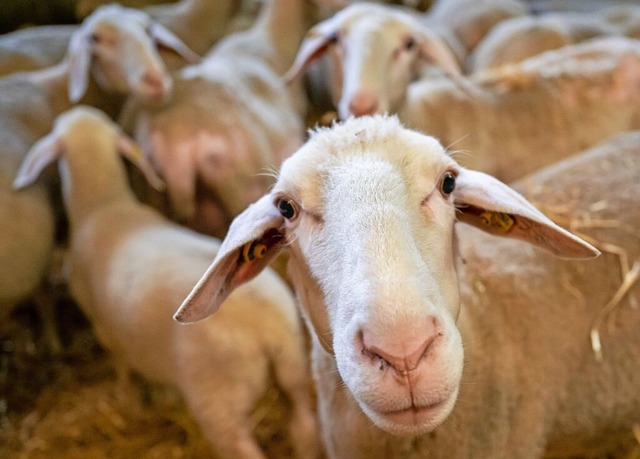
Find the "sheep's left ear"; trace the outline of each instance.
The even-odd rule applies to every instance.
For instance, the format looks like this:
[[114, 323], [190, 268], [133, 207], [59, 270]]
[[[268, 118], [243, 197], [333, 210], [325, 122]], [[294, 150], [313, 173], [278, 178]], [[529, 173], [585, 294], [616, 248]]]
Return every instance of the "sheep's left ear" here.
[[194, 52], [177, 36], [167, 28], [157, 23], [153, 22], [150, 27], [150, 34], [153, 39], [162, 45], [174, 51], [184, 58], [187, 63], [192, 64], [196, 64], [201, 61], [201, 57]]
[[35, 182], [44, 169], [59, 158], [63, 150], [63, 146], [58, 136], [54, 133], [50, 133], [39, 140], [33, 145], [25, 157], [15, 177], [13, 184], [13, 189], [21, 189]]
[[264, 196], [235, 218], [213, 262], [174, 315], [175, 320], [182, 323], [191, 323], [205, 318], [214, 313], [234, 289], [258, 275], [279, 252], [285, 243], [284, 232], [284, 219], [275, 205], [273, 196], [269, 194]]
[[450, 75], [461, 75], [461, 69], [458, 60], [453, 52], [445, 42], [445, 41], [432, 32], [423, 28], [417, 36], [421, 59], [424, 59], [441, 68]]
[[67, 54], [67, 59], [69, 67], [68, 92], [69, 100], [73, 103], [78, 102], [86, 92], [88, 85], [91, 60], [91, 46], [89, 42], [90, 38], [85, 27], [82, 27], [71, 36]]
[[484, 173], [460, 168], [454, 192], [454, 198], [458, 213], [458, 220], [477, 227], [494, 235], [519, 239], [546, 250], [562, 258], [593, 258], [601, 253], [591, 245], [555, 224], [521, 195], [500, 181]]

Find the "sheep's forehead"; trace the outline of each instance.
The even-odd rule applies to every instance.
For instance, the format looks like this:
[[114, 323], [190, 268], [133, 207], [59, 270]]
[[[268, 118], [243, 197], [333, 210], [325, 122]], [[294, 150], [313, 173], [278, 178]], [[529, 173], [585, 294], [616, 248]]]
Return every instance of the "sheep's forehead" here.
[[[375, 36], [380, 35], [387, 37], [404, 33], [411, 28], [413, 22], [410, 18], [388, 8], [383, 9], [373, 8], [364, 8], [361, 10], [354, 11], [343, 19], [341, 29], [343, 33], [365, 36]], [[370, 7], [374, 5], [366, 5]]]
[[436, 139], [402, 127], [396, 118], [379, 117], [356, 118], [330, 129], [317, 130], [305, 145], [283, 164], [275, 190], [289, 195], [308, 211], [321, 215], [327, 184], [342, 180], [352, 180], [356, 173], [350, 177], [343, 173], [351, 169], [369, 170], [373, 168], [387, 170], [404, 183], [404, 187], [408, 192], [427, 193], [433, 189], [443, 172], [455, 166], [455, 162], [450, 158]]

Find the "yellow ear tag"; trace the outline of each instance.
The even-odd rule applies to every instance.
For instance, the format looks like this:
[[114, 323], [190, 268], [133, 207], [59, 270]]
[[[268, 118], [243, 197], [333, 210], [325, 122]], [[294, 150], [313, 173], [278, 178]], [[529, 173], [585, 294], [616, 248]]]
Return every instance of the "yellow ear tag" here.
[[251, 241], [243, 246], [242, 256], [244, 261], [247, 262], [251, 261], [255, 259], [260, 259], [264, 257], [267, 252], [267, 246], [260, 243], [256, 243], [256, 241]]
[[508, 213], [486, 211], [479, 215], [481, 220], [485, 225], [496, 228], [500, 233], [506, 233], [510, 230], [514, 223], [514, 219]]

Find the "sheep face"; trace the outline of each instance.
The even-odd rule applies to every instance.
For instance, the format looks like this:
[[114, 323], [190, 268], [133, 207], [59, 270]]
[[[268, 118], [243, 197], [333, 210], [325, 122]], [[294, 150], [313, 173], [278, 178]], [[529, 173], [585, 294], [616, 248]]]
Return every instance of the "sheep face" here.
[[[434, 428], [448, 415], [455, 401], [462, 369], [463, 355], [460, 336], [455, 324], [459, 308], [458, 286], [453, 261], [452, 241], [455, 212], [452, 196], [443, 190], [455, 174], [456, 166], [433, 139], [424, 138], [407, 148], [393, 146], [394, 157], [379, 156], [374, 153], [347, 155], [339, 150], [316, 170], [317, 176], [306, 177], [303, 183], [317, 184], [321, 175], [323, 185], [318, 196], [308, 200], [311, 191], [282, 181], [275, 191], [278, 205], [299, 208], [297, 222], [291, 220], [290, 238], [298, 254], [291, 266], [292, 278], [301, 270], [296, 266], [303, 260], [307, 264], [311, 279], [316, 279], [324, 302], [301, 301], [319, 339], [330, 341], [341, 377], [363, 410], [379, 427], [396, 434], [417, 434]], [[300, 164], [291, 162], [282, 170], [282, 177], [297, 177]]]
[[410, 15], [387, 6], [363, 3], [351, 5], [330, 18], [311, 29], [301, 46], [295, 61], [286, 78], [291, 80], [297, 77], [309, 63], [326, 53], [329, 57], [330, 70], [329, 75], [331, 96], [341, 119], [358, 116], [397, 111], [403, 102], [409, 83], [418, 76], [419, 67], [423, 60], [432, 61], [452, 73], [459, 73], [458, 62], [446, 45], [432, 32], [422, 26]]
[[81, 27], [71, 38], [69, 49], [70, 75], [69, 87], [70, 99], [74, 102], [80, 99], [84, 93], [88, 84], [89, 72], [99, 85], [109, 91], [126, 94], [131, 94], [147, 102], [160, 102], [167, 98], [171, 90], [172, 80], [158, 52], [157, 43], [176, 51], [192, 61], [198, 58], [169, 31], [153, 21], [147, 14], [137, 10], [110, 5], [98, 9], [84, 21]]
[[213, 312], [233, 288], [257, 274], [282, 247], [290, 250], [289, 271], [308, 324], [325, 351], [334, 355], [339, 374], [361, 408], [378, 427], [396, 435], [415, 435], [435, 429], [453, 409], [462, 375], [463, 359], [462, 338], [456, 326], [460, 303], [455, 263], [454, 225], [457, 219], [476, 226], [494, 234], [521, 239], [563, 256], [592, 257], [598, 251], [551, 222], [515, 191], [490, 176], [461, 168], [434, 138], [401, 127], [396, 118], [378, 116], [348, 119], [345, 123], [315, 133], [309, 141], [284, 163], [273, 191], [259, 200], [234, 220], [216, 259], [176, 314], [176, 319], [183, 322], [198, 320]]

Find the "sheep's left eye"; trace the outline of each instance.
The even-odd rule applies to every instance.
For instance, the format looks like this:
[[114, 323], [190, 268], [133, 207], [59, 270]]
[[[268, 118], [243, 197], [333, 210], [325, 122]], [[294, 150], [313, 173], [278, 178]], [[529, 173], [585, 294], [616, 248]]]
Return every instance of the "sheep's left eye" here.
[[450, 172], [447, 172], [444, 176], [441, 183], [441, 189], [444, 194], [448, 195], [454, 191], [456, 184], [456, 180], [454, 174]]
[[294, 206], [291, 201], [285, 198], [281, 198], [278, 202], [277, 206], [282, 216], [287, 219], [291, 219], [296, 216], [296, 211]]

